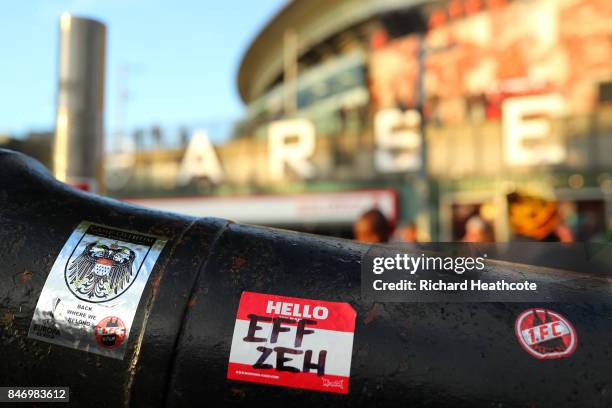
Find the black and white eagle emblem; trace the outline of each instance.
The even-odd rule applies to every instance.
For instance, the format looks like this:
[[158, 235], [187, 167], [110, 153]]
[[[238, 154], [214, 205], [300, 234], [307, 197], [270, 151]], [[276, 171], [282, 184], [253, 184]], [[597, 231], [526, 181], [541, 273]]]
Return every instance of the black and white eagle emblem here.
[[128, 247], [115, 244], [108, 245], [95, 241], [86, 245], [84, 249], [70, 264], [66, 269], [66, 282], [73, 293], [80, 299], [93, 302], [102, 302], [115, 298], [128, 288], [133, 277], [133, 271], [132, 267], [136, 256], [135, 252]]

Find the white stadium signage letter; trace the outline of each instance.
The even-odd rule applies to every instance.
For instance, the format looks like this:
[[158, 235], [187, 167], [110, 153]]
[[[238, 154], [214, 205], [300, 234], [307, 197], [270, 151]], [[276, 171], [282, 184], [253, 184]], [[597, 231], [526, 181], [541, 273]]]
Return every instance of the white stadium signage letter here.
[[208, 177], [212, 182], [217, 183], [223, 181], [223, 171], [216, 153], [209, 140], [207, 133], [203, 130], [196, 130], [193, 135], [183, 158], [178, 176], [178, 182], [181, 184], [186, 184], [190, 182], [193, 177]]
[[421, 135], [420, 130], [421, 118], [420, 113], [416, 110], [411, 110], [403, 112], [398, 109], [385, 109], [376, 113], [374, 120], [374, 127], [376, 146], [377, 147], [374, 153], [374, 163], [375, 167], [379, 172], [388, 173], [418, 170], [421, 165], [420, 149], [421, 147]]
[[503, 125], [505, 158], [508, 164], [517, 165], [553, 164], [562, 162], [567, 155], [563, 145], [552, 140], [546, 141], [550, 136], [551, 130], [549, 119], [541, 116], [545, 115], [551, 117], [558, 115], [563, 112], [564, 106], [563, 98], [556, 94], [509, 98], [503, 104]]
[[269, 127], [269, 168], [272, 179], [279, 180], [285, 178], [285, 165], [289, 166], [299, 177], [307, 179], [313, 177], [315, 173], [315, 168], [308, 159], [314, 154], [315, 148], [315, 129], [313, 123], [305, 119], [292, 119], [272, 122]]

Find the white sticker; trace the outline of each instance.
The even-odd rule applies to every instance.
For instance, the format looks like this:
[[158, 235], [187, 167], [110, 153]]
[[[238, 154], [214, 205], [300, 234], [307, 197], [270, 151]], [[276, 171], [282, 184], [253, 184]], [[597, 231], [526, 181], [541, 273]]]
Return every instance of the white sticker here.
[[123, 360], [130, 330], [143, 290], [160, 253], [166, 243], [164, 239], [136, 232], [117, 229], [82, 221], [68, 239], [54, 263], [39, 298], [30, 327], [28, 337], [47, 342]]
[[233, 335], [228, 367], [227, 379], [342, 394], [348, 394], [356, 313], [350, 304], [248, 292], [242, 292]]

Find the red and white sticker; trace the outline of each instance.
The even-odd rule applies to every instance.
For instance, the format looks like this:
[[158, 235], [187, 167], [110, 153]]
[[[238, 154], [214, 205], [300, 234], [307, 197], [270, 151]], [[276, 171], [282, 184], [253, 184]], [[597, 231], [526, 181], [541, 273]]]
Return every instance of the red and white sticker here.
[[227, 379], [344, 394], [348, 394], [356, 313], [348, 303], [329, 302], [248, 292], [243, 292], [240, 300], [230, 354]]
[[108, 316], [101, 320], [95, 327], [94, 332], [97, 341], [100, 346], [111, 349], [119, 347], [125, 338], [126, 334], [125, 325], [122, 320], [115, 316]]
[[578, 337], [575, 329], [569, 320], [560, 314], [551, 310], [540, 308], [527, 309], [518, 316], [515, 323], [515, 332], [520, 345], [531, 355], [539, 359], [554, 359], [563, 358], [571, 355], [575, 351], [578, 341]]

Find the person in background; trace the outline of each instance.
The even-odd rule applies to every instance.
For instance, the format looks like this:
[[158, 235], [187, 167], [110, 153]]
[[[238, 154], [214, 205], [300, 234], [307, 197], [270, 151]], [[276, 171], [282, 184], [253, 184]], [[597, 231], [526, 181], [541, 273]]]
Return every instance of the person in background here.
[[556, 202], [515, 192], [507, 195], [509, 210], [509, 219], [515, 241], [524, 241], [561, 242], [567, 243], [575, 241], [572, 231], [563, 221]]
[[391, 225], [387, 219], [380, 210], [374, 208], [363, 213], [356, 221], [353, 226], [354, 236], [355, 240], [368, 243], [384, 243], [388, 242], [391, 234]]
[[468, 242], [485, 243], [494, 242], [493, 234], [491, 228], [487, 222], [483, 220], [480, 216], [474, 215], [468, 219], [465, 225], [465, 234], [461, 241], [464, 242]]
[[406, 223], [397, 228], [393, 236], [393, 241], [400, 242], [413, 243], [417, 242], [417, 231], [415, 223]]

